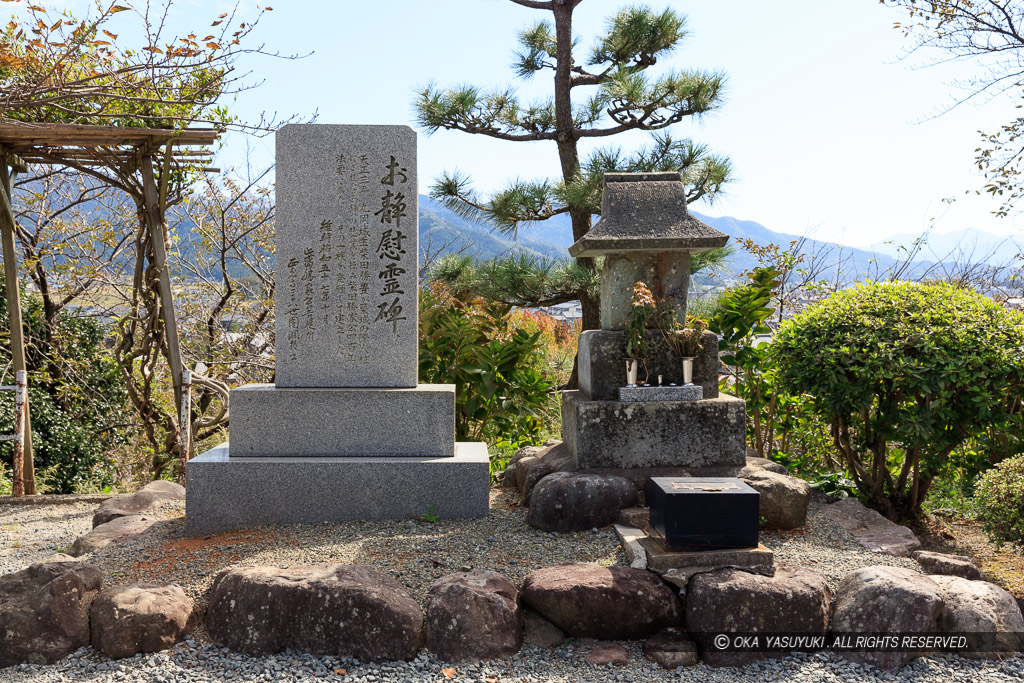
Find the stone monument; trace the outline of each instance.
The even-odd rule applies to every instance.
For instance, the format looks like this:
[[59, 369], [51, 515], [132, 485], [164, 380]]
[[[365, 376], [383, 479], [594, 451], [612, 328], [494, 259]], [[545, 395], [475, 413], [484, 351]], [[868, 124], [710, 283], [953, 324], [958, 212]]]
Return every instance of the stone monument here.
[[[635, 282], [644, 281], [657, 298], [672, 298], [679, 307], [680, 321], [685, 323], [691, 253], [724, 246], [729, 237], [698, 220], [687, 211], [684, 186], [678, 172], [645, 174], [609, 173], [604, 176], [601, 220], [568, 250], [572, 256], [604, 256], [601, 290], [601, 330], [584, 331], [578, 340], [579, 390], [562, 393], [563, 440], [579, 469], [687, 468], [693, 471], [743, 467], [745, 463], [745, 401], [718, 392], [718, 339], [713, 333], [704, 332], [701, 351], [694, 363], [693, 383], [701, 388], [702, 400], [638, 400], [636, 395], [619, 395], [626, 382], [625, 328]], [[683, 384], [682, 364], [656, 331], [649, 333], [645, 360], [650, 379], [661, 376], [664, 383]]]
[[405, 126], [287, 125], [277, 132], [276, 311], [276, 383], [246, 385], [231, 392], [231, 440], [187, 462], [186, 531], [194, 535], [268, 524], [309, 523], [344, 520], [413, 518], [429, 513], [445, 519], [487, 516], [489, 505], [489, 470], [486, 444], [454, 442], [455, 385], [418, 385], [418, 197], [415, 131]]

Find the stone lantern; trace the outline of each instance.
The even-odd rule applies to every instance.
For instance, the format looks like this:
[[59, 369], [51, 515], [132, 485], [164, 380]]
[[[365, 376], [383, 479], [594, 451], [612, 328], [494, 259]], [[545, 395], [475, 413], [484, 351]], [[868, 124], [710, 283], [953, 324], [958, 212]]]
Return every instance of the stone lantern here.
[[[580, 335], [578, 352], [579, 390], [562, 393], [563, 439], [579, 470], [681, 468], [696, 472], [742, 467], [745, 463], [745, 401], [718, 392], [718, 337], [707, 331], [693, 367], [693, 383], [701, 386], [700, 400], [620, 400], [620, 389], [626, 385], [625, 356], [625, 329], [635, 283], [643, 280], [657, 298], [673, 298], [679, 309], [680, 322], [685, 325], [691, 254], [724, 246], [729, 237], [695, 218], [687, 211], [684, 186], [679, 172], [642, 174], [610, 173], [604, 176], [601, 220], [568, 250], [575, 257], [604, 256], [601, 290], [601, 330], [589, 330]], [[645, 362], [649, 383], [683, 384], [682, 363], [656, 331], [649, 331]]]
[[639, 281], [645, 282], [657, 298], [673, 298], [679, 307], [680, 322], [684, 324], [690, 269], [691, 254], [725, 246], [729, 237], [693, 217], [687, 210], [684, 186], [679, 172], [659, 173], [609, 173], [604, 176], [601, 220], [583, 237], [568, 249], [573, 257], [605, 256], [601, 284], [601, 327], [605, 330], [624, 330], [630, 310], [633, 286]]

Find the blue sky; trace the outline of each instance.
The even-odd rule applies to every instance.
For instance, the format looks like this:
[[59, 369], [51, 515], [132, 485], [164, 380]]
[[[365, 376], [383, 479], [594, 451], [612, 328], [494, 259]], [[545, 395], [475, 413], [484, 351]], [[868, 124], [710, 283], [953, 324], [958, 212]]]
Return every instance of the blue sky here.
[[[951, 82], [970, 75], [974, 64], [922, 68], [930, 56], [899, 59], [908, 42], [891, 25], [903, 15], [872, 0], [842, 3], [801, 0], [706, 2], [650, 2], [656, 10], [668, 5], [688, 16], [689, 39], [658, 66], [720, 70], [728, 75], [727, 97], [721, 111], [674, 129], [676, 137], [691, 136], [732, 159], [737, 179], [714, 205], [696, 204], [701, 213], [755, 220], [774, 230], [863, 245], [896, 233], [917, 233], [933, 225], [938, 233], [972, 227], [999, 234], [1024, 234], [1024, 218], [999, 219], [991, 215], [998, 201], [972, 193], [983, 184], [972, 163], [981, 130], [991, 130], [1013, 115], [1015, 101], [1007, 96], [979, 105], [969, 103], [935, 116], [960, 93]], [[551, 89], [547, 72], [526, 83], [516, 80], [509, 68], [516, 32], [544, 14], [503, 0], [391, 0], [387, 2], [278, 0], [253, 37], [281, 53], [313, 52], [298, 62], [254, 57], [243, 64], [262, 85], [238, 97], [234, 111], [254, 119], [262, 109], [306, 116], [318, 110], [320, 123], [415, 125], [412, 104], [415, 88], [430, 82], [442, 84], [518, 85], [526, 99], [538, 98]], [[511, 177], [538, 178], [557, 173], [557, 157], [552, 143], [509, 143], [453, 132], [420, 137], [419, 170], [423, 193], [443, 169], [460, 169], [471, 175], [481, 191], [496, 189]], [[273, 163], [273, 137], [248, 141], [236, 135], [228, 138], [219, 162], [222, 167]], [[608, 16], [626, 4], [617, 0], [586, 0], [577, 8], [575, 29], [585, 50]], [[221, 0], [178, 0], [174, 23], [200, 31], [213, 16], [235, 4]], [[646, 138], [639, 134], [614, 139], [626, 148], [642, 144]], [[72, 9], [84, 0], [63, 0]]]

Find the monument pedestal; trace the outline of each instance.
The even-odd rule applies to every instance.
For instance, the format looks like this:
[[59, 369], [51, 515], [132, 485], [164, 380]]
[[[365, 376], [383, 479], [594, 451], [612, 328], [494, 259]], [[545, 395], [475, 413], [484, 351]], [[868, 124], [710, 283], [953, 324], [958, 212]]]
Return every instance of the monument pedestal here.
[[430, 513], [442, 519], [486, 517], [489, 507], [489, 457], [484, 443], [456, 443], [453, 457], [239, 457], [230, 455], [230, 443], [225, 443], [187, 462], [186, 533], [194, 536], [270, 524], [316, 523], [355, 520], [411, 519]]
[[453, 454], [455, 395], [455, 385], [419, 385], [413, 388], [300, 388], [280, 387], [273, 384], [250, 384], [231, 391], [232, 455], [246, 457], [310, 456], [315, 457], [354, 456], [378, 456], [449, 457]]
[[563, 441], [574, 457], [578, 469], [671, 467], [686, 468], [743, 467], [745, 463], [745, 401], [722, 393], [717, 398], [692, 401], [655, 401], [645, 402], [593, 401], [580, 391], [566, 391], [562, 398]]

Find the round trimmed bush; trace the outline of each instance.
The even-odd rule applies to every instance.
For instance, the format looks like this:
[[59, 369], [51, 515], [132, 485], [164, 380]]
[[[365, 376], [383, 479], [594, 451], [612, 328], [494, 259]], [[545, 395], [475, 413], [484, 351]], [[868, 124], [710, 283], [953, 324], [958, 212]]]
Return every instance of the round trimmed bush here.
[[770, 350], [781, 390], [809, 396], [815, 412], [830, 424], [833, 440], [862, 496], [892, 519], [918, 514], [932, 481], [941, 472], [951, 452], [966, 439], [1007, 418], [1008, 396], [1019, 395], [1024, 385], [1024, 317], [979, 294], [944, 283], [869, 282], [841, 291], [790, 320], [778, 332]]
[[998, 544], [1011, 543], [1024, 546], [1024, 454], [1003, 461], [980, 475], [973, 496], [977, 517], [991, 540]]

